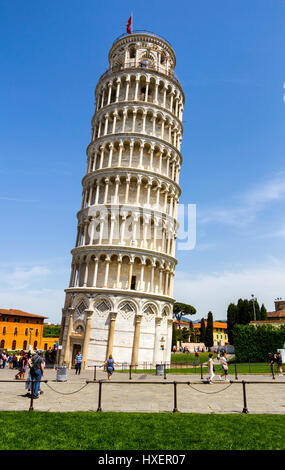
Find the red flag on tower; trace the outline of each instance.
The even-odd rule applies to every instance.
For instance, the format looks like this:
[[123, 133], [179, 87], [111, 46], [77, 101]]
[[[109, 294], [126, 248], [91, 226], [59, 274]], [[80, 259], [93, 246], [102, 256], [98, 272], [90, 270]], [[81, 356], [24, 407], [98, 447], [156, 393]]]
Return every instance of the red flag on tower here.
[[131, 15], [128, 20], [127, 24], [127, 28], [126, 30], [128, 34], [131, 34], [132, 32], [132, 15]]

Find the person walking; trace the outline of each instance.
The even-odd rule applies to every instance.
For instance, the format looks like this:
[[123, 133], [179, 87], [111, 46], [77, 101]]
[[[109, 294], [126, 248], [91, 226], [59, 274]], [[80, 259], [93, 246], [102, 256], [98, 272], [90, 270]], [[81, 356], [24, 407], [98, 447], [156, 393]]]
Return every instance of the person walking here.
[[13, 354], [10, 354], [8, 361], [9, 365], [9, 369], [12, 369], [13, 367]]
[[222, 376], [224, 376], [226, 382], [229, 382], [228, 375], [228, 366], [227, 361], [226, 354], [227, 353], [223, 352], [221, 354], [221, 361], [223, 372], [223, 374], [219, 376], [219, 379], [222, 380]]
[[80, 376], [82, 361], [82, 357], [83, 357], [81, 353], [82, 352], [78, 352], [78, 353], [75, 358], [75, 365], [76, 371], [76, 375], [79, 374]]
[[36, 355], [31, 358], [31, 365], [30, 372], [31, 380], [34, 381], [33, 396], [34, 400], [35, 399], [39, 398], [39, 394], [40, 384], [41, 379], [44, 374], [44, 364], [43, 360], [41, 356], [42, 353], [38, 352]]
[[108, 359], [103, 363], [101, 367], [106, 366], [108, 379], [109, 381], [114, 371], [114, 363], [115, 365], [119, 365], [119, 364], [115, 362], [111, 354], [110, 354]]
[[2, 368], [4, 369], [6, 365], [7, 360], [7, 356], [5, 352], [3, 352], [2, 357]]
[[279, 376], [283, 376], [282, 361], [282, 356], [280, 352], [281, 351], [277, 352], [276, 357], [276, 363], [279, 370]]
[[209, 377], [209, 383], [212, 384], [213, 384], [213, 379], [215, 376], [215, 370], [213, 362], [213, 354], [209, 354], [208, 367], [208, 371], [210, 376]]
[[27, 362], [27, 354], [25, 353], [20, 357], [19, 364], [19, 371], [16, 375], [15, 377], [16, 379], [20, 379], [24, 380], [25, 372], [26, 372]]

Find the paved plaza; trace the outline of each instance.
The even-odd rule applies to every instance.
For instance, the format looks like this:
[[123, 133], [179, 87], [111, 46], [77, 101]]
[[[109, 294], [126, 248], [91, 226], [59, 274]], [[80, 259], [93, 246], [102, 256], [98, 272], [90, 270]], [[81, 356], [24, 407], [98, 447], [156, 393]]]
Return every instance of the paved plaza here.
[[[180, 412], [193, 413], [241, 413], [244, 407], [243, 394], [243, 387], [241, 383], [231, 383], [220, 382], [218, 376], [215, 377], [215, 385], [204, 384], [197, 374], [167, 375], [166, 381], [163, 377], [137, 373], [132, 375], [132, 380], [129, 380], [129, 374], [114, 372], [111, 382], [124, 381], [124, 384], [108, 383], [102, 385], [102, 401], [101, 405], [103, 411], [139, 412], [172, 412], [174, 407], [174, 386], [164, 382], [194, 382], [190, 386], [185, 384], [177, 385], [177, 407]], [[44, 378], [48, 383], [43, 383], [41, 387], [44, 393], [34, 402], [34, 410], [43, 411], [63, 412], [82, 411], [97, 411], [99, 384], [95, 383], [86, 384], [86, 380], [93, 380], [94, 374], [93, 370], [82, 371], [80, 375], [75, 375], [75, 370], [67, 370], [67, 382], [56, 382], [56, 370], [46, 369]], [[244, 381], [271, 382], [267, 384], [246, 384], [246, 390], [247, 406], [249, 413], [285, 414], [285, 377], [277, 377], [274, 381], [269, 373], [268, 375], [244, 375], [238, 377], [238, 381]], [[16, 380], [12, 382], [0, 382], [0, 411], [28, 410], [30, 405], [30, 399], [26, 397], [25, 382]], [[7, 369], [0, 369], [0, 380], [14, 380], [15, 371]], [[106, 374], [101, 368], [97, 373], [97, 380], [106, 380]], [[162, 384], [149, 384], [145, 382], [162, 382]], [[231, 380], [235, 381], [234, 376], [230, 376]]]

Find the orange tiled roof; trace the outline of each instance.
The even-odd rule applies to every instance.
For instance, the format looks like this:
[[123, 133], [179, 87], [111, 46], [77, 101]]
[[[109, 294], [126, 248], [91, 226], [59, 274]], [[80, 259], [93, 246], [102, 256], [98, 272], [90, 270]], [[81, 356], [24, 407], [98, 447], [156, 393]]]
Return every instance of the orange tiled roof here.
[[3, 315], [20, 316], [24, 317], [39, 318], [45, 319], [49, 317], [46, 317], [41, 315], [28, 313], [20, 310], [10, 309], [0, 309], [0, 316], [1, 314]]
[[272, 317], [276, 318], [278, 317], [285, 318], [285, 308], [282, 309], [277, 311], [269, 312], [267, 312], [267, 315], [268, 319], [272, 318]]
[[[213, 322], [213, 328], [222, 328], [226, 329], [227, 327], [227, 322]], [[200, 322], [195, 324], [194, 323], [194, 328], [196, 328], [200, 329], [201, 328], [201, 324]], [[205, 320], [205, 328], [207, 325], [207, 320]]]

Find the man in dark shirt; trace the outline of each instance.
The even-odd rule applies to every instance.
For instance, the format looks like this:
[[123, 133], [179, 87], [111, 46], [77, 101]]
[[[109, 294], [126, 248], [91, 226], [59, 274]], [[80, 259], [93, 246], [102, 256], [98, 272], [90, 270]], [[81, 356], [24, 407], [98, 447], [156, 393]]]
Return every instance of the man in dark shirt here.
[[38, 394], [40, 386], [40, 381], [42, 377], [44, 374], [44, 362], [42, 357], [40, 356], [43, 354], [38, 352], [35, 356], [32, 357], [31, 362], [31, 367], [30, 371], [31, 379], [36, 382], [34, 382], [33, 395], [34, 398], [38, 398]]

